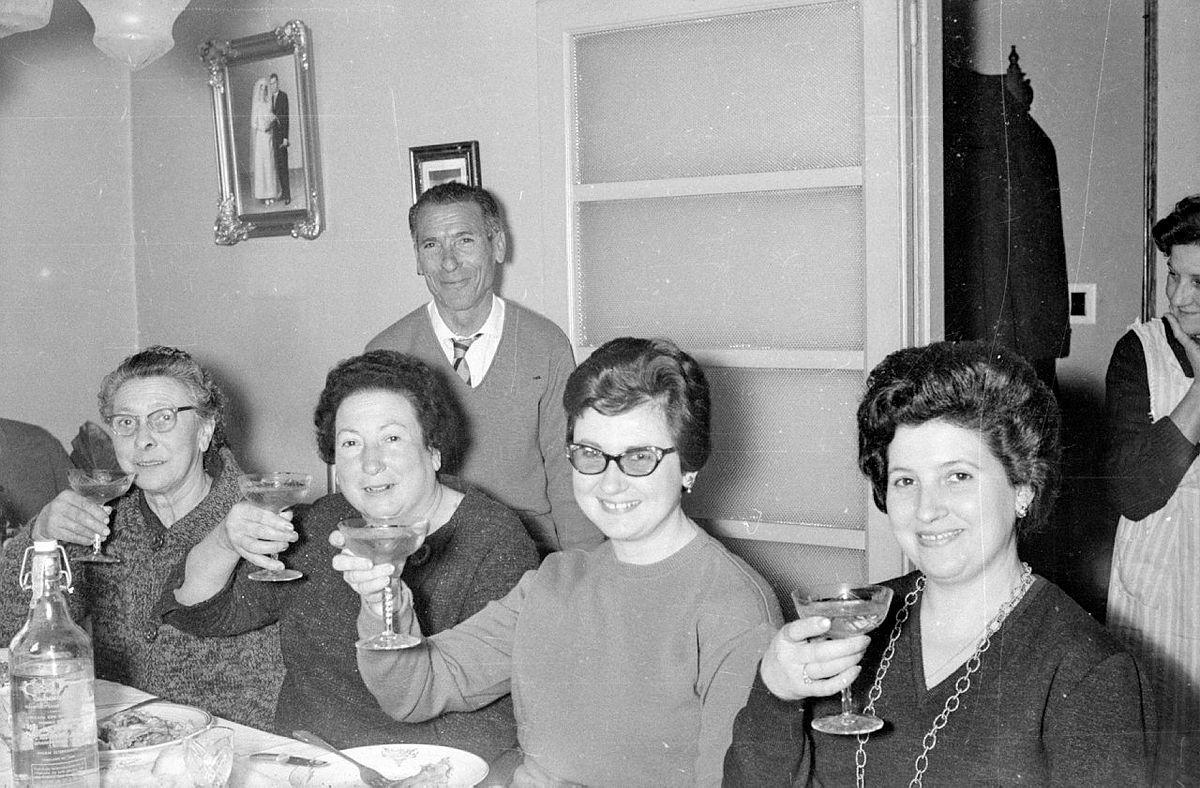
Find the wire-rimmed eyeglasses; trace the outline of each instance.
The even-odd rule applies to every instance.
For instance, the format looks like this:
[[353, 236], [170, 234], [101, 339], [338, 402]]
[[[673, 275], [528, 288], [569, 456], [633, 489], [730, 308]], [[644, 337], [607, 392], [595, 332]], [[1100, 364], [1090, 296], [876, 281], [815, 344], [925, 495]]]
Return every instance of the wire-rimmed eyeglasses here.
[[164, 407], [151, 412], [144, 417], [123, 413], [112, 414], [106, 418], [107, 424], [116, 435], [127, 437], [135, 434], [144, 418], [145, 422], [151, 431], [157, 433], [166, 433], [174, 429], [178, 421], [177, 413], [192, 410], [197, 410], [197, 406], [181, 406], [177, 407]]
[[653, 473], [666, 455], [677, 451], [675, 447], [663, 448], [654, 446], [632, 447], [617, 455], [608, 454], [595, 447], [571, 442], [567, 447], [567, 456], [574, 469], [583, 475], [597, 475], [603, 473], [610, 462], [615, 461], [619, 469], [626, 475], [632, 477], [643, 477]]

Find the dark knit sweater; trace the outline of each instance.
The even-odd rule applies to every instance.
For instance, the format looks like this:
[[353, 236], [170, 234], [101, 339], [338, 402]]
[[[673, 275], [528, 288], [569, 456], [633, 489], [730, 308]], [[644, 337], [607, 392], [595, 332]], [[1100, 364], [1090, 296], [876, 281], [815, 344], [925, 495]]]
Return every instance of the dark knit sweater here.
[[[106, 554], [122, 559], [120, 564], [87, 564], [73, 561], [75, 593], [68, 598], [77, 624], [91, 627], [97, 677], [119, 682], [174, 701], [199, 706], [219, 716], [256, 727], [269, 727], [283, 674], [276, 626], [233, 638], [202, 639], [162, 624], [154, 611], [171, 571], [205, 535], [218, 526], [240, 495], [236, 484], [240, 469], [229, 450], [223, 450], [211, 490], [196, 507], [167, 529], [147, 506], [144, 495], [136, 487], [117, 502], [110, 523], [112, 534], [103, 545]], [[0, 638], [10, 639], [27, 617], [29, 593], [18, 588], [17, 576], [24, 550], [32, 544], [30, 523], [4, 546], [4, 559], [0, 574]], [[91, 547], [65, 545], [70, 556], [78, 556]]]
[[[440, 744], [470, 750], [489, 760], [517, 742], [510, 698], [506, 697], [475, 713], [451, 714], [420, 724], [400, 723], [385, 715], [358, 675], [355, 646], [360, 598], [330, 565], [337, 551], [327, 540], [341, 519], [358, 515], [340, 493], [323, 497], [310, 507], [297, 507], [292, 521], [303, 538], [280, 558], [289, 566], [306, 573], [302, 580], [284, 583], [247, 582], [241, 572], [215, 597], [188, 608], [166, 598], [168, 622], [196, 633], [230, 634], [279, 621], [286, 673], [274, 728], [285, 736], [298, 729], [311, 730], [340, 747], [392, 742]], [[453, 626], [509, 591], [526, 571], [537, 568], [537, 551], [519, 520], [510, 510], [469, 487], [451, 520], [431, 535], [421, 549], [406, 564], [402, 577], [412, 590], [423, 632], [431, 634]], [[457, 488], [462, 484], [444, 476], [442, 482]]]
[[443, 373], [458, 398], [467, 420], [470, 445], [456, 473], [519, 514], [543, 553], [573, 547], [586, 548], [603, 542], [603, 535], [581, 512], [574, 498], [570, 467], [565, 456], [566, 420], [562, 400], [565, 383], [575, 366], [571, 346], [562, 331], [552, 322], [506, 298], [503, 332], [495, 356], [484, 378], [473, 389], [451, 372], [451, 364], [440, 347], [424, 305], [381, 332], [367, 346], [367, 350], [388, 349], [413, 355]]
[[43, 428], [31, 424], [0, 418], [0, 526], [7, 510], [11, 524], [15, 528], [36, 516], [44, 506], [68, 485], [67, 470], [73, 466], [61, 443]]
[[[1148, 691], [1133, 658], [1059, 588], [1039, 577], [993, 639], [959, 706], [937, 737], [923, 781], [924, 786], [1031, 785], [1128, 786], [1146, 784], [1150, 744], [1145, 732], [1154, 726]], [[759, 674], [746, 707], [738, 714], [725, 764], [726, 786], [855, 785], [856, 738], [811, 732], [809, 719], [840, 711], [838, 697], [817, 699], [808, 715], [805, 702], [783, 702], [767, 690]], [[927, 692], [919, 642], [920, 608], [917, 604], [904, 627], [874, 710], [886, 725], [866, 743], [865, 785], [906, 785], [912, 778], [923, 739], [965, 670], [961, 668]], [[888, 619], [875, 631], [854, 687], [856, 701], [864, 703], [897, 613], [918, 576], [914, 573], [886, 583], [896, 591]]]

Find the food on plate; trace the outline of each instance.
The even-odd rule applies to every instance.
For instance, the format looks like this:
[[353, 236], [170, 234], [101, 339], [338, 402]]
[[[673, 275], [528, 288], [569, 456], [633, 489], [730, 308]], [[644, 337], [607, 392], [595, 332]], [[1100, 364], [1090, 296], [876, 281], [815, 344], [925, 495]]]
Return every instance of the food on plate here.
[[443, 758], [435, 762], [429, 763], [422, 766], [419, 772], [396, 783], [396, 788], [412, 788], [436, 786], [449, 786], [452, 768], [449, 758]]
[[170, 720], [139, 709], [116, 714], [100, 722], [98, 736], [101, 750], [122, 750], [159, 744], [180, 739], [198, 731], [202, 726], [192, 721]]

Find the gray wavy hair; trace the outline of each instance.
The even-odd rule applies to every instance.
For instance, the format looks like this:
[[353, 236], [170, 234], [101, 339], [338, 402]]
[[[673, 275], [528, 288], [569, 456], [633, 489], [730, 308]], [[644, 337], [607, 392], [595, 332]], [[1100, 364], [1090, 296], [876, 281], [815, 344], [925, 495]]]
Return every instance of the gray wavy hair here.
[[179, 382], [187, 389], [198, 415], [214, 420], [214, 433], [205, 457], [206, 461], [227, 444], [225, 421], [226, 397], [209, 372], [197, 363], [188, 352], [174, 347], [156, 345], [129, 356], [103, 379], [98, 396], [100, 413], [107, 420], [113, 413], [112, 404], [116, 393], [122, 385], [132, 380], [156, 377], [170, 378]]

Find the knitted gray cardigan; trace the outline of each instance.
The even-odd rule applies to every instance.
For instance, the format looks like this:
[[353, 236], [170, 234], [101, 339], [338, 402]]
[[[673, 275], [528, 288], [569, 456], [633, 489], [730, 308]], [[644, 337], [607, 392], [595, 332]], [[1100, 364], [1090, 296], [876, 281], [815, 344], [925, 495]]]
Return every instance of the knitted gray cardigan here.
[[[73, 618], [92, 633], [96, 677], [123, 683], [173, 701], [199, 706], [219, 716], [259, 728], [270, 728], [284, 671], [276, 625], [240, 636], [223, 638], [197, 638], [162, 623], [155, 610], [170, 572], [204, 536], [217, 526], [240, 496], [237, 486], [238, 466], [230, 450], [221, 448], [209, 470], [215, 479], [209, 494], [191, 511], [169, 528], [164, 527], [136, 487], [117, 502], [110, 522], [113, 534], [105, 541], [104, 552], [120, 559], [120, 564], [86, 564], [72, 561], [75, 593], [69, 598]], [[23, 624], [28, 612], [29, 592], [19, 588], [17, 576], [24, 550], [32, 544], [30, 522], [4, 545], [0, 576], [0, 637], [7, 642]], [[77, 556], [91, 548], [66, 544], [68, 555]]]

